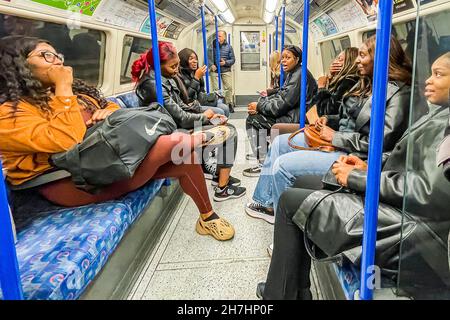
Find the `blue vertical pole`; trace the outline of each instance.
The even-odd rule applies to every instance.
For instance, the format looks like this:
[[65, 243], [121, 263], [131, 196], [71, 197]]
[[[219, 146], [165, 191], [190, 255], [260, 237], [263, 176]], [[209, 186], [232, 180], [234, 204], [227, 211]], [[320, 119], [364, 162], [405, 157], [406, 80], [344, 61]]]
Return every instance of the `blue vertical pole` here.
[[278, 16], [275, 16], [275, 30], [276, 28], [275, 35], [275, 50], [276, 50], [280, 49], [278, 47], [279, 40], [278, 40], [279, 18]]
[[303, 36], [302, 37], [302, 65], [301, 82], [300, 105], [300, 128], [304, 128], [305, 126], [306, 109], [307, 89], [308, 62], [308, 53], [309, 31], [309, 23], [310, 7], [309, 0], [305, 0], [304, 3]]
[[228, 39], [228, 44], [231, 45], [231, 34], [228, 34], [228, 38], [227, 41]]
[[205, 18], [205, 5], [206, 4], [202, 3], [201, 10], [202, 26], [203, 44], [204, 62], [207, 67], [206, 75], [206, 91], [209, 95], [210, 92], [209, 73], [208, 48], [207, 45], [207, 34]]
[[6, 189], [2, 173], [2, 166], [0, 160], [0, 239], [0, 286], [2, 290], [4, 299], [7, 300], [23, 300], [23, 296], [19, 270], [15, 246], [11, 220], [7, 198]]
[[152, 41], [152, 46], [154, 66], [156, 85], [157, 100], [162, 106], [164, 102], [163, 99], [162, 89], [161, 69], [159, 53], [158, 38], [158, 33], [156, 20], [156, 16], [155, 5], [154, 0], [148, 0], [150, 22]]
[[218, 78], [218, 87], [220, 91], [222, 88], [221, 70], [220, 61], [220, 46], [218, 36], [219, 29], [218, 28], [218, 18], [216, 14], [215, 18], [215, 22], [216, 38], [216, 62]]
[[[282, 9], [282, 26], [281, 45], [281, 50], [285, 49], [284, 48], [285, 42], [285, 38], [286, 20], [286, 9], [285, 2], [283, 2]], [[282, 87], [284, 83], [284, 70], [285, 69], [281, 68], [280, 73], [280, 87]]]
[[365, 203], [363, 246], [362, 250], [361, 271], [361, 300], [371, 300], [373, 297], [373, 284], [368, 282], [373, 275], [375, 258], [379, 197], [381, 169], [382, 167], [382, 157], [385, 110], [387, 89], [390, 45], [393, 9], [393, 0], [379, 1], [379, 13], [376, 40], [376, 46], [374, 63], [373, 100], [371, 114], [369, 141], [368, 172]]

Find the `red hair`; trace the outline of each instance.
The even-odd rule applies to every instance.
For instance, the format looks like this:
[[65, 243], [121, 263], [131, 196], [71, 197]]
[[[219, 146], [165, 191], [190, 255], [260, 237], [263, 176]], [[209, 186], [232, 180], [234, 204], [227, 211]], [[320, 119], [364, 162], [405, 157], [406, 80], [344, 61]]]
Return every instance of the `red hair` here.
[[[150, 49], [150, 50], [141, 55], [140, 58], [133, 63], [131, 73], [133, 81], [137, 82], [141, 79], [143, 75], [148, 73], [149, 71], [154, 69], [153, 50], [154, 49]], [[158, 42], [159, 53], [160, 63], [163, 64], [173, 58], [177, 56], [177, 51], [175, 47], [172, 43], [166, 42]]]

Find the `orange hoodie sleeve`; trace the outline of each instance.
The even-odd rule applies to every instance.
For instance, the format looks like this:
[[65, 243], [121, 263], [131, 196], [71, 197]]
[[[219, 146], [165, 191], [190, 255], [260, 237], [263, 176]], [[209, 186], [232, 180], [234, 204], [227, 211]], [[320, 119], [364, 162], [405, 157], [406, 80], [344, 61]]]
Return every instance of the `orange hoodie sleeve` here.
[[84, 123], [76, 96], [68, 97], [54, 97], [49, 103], [51, 110], [50, 114], [47, 114], [26, 102], [20, 102], [18, 106], [15, 115], [10, 105], [9, 107], [5, 104], [0, 107], [0, 149], [5, 152], [24, 153], [47, 153], [51, 154], [61, 152], [68, 150], [76, 144], [81, 142], [86, 132], [86, 127]]

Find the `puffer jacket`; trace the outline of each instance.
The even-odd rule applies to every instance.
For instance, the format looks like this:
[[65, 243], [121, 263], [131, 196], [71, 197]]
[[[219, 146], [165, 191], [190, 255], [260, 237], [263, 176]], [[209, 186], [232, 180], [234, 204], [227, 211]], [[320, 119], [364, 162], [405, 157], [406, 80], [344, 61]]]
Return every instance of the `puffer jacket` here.
[[192, 102], [196, 100], [199, 100], [199, 93], [204, 92], [205, 92], [205, 83], [202, 77], [198, 81], [194, 76], [195, 72], [189, 69], [185, 68], [180, 68], [180, 73], [179, 75], [183, 82], [187, 90], [188, 94], [189, 102]]
[[[381, 177], [376, 250], [376, 265], [395, 269], [399, 259], [400, 236], [403, 230], [403, 239], [407, 240], [403, 247], [404, 257], [412, 256], [413, 252], [434, 252], [435, 266], [447, 265], [447, 247], [441, 245], [446, 243], [450, 227], [450, 183], [446, 180], [441, 168], [436, 165], [437, 149], [444, 136], [444, 132], [449, 116], [448, 107], [436, 107], [416, 122], [398, 141], [383, 166]], [[317, 240], [315, 244], [328, 255], [343, 253], [354, 263], [359, 264], [361, 255], [364, 217], [364, 193], [366, 189], [367, 171], [353, 170], [348, 177], [348, 188], [353, 192], [331, 194], [331, 191], [323, 190], [312, 193], [301, 205], [294, 216], [294, 221], [300, 228], [304, 229], [306, 219], [309, 219], [308, 235]], [[408, 147], [412, 155], [413, 167], [407, 164]], [[406, 213], [402, 215], [402, 207]]]
[[314, 98], [312, 104], [317, 106], [317, 111], [319, 116], [330, 115], [338, 114], [344, 96], [349, 90], [355, 86], [358, 81], [359, 77], [349, 77], [340, 81], [336, 86], [335, 90], [331, 91], [325, 88], [318, 89], [317, 95]]
[[[223, 44], [221, 45], [220, 46], [220, 59], [224, 59], [225, 61], [225, 65], [221, 66], [221, 73], [224, 73], [231, 72], [231, 68], [235, 63], [235, 56], [234, 51], [231, 45], [225, 40]], [[216, 40], [214, 40], [212, 46], [213, 50], [209, 50], [209, 67], [213, 66], [211, 65], [216, 65]]]
[[[384, 141], [383, 148], [384, 152], [389, 152], [407, 129], [409, 120], [411, 87], [403, 83], [389, 82], [387, 90], [384, 135]], [[367, 157], [369, 145], [370, 122], [372, 103], [372, 97], [369, 97], [362, 106], [356, 119], [356, 126], [353, 132], [349, 132], [337, 131], [334, 136], [332, 144], [342, 150], [348, 153], [352, 153], [364, 159]], [[341, 106], [339, 115], [335, 115], [327, 116], [329, 126], [335, 129], [339, 128], [339, 122], [348, 117], [348, 110], [352, 109], [356, 102], [354, 97], [345, 97]], [[422, 115], [421, 111], [417, 111], [417, 115]]]
[[[194, 128], [196, 122], [199, 122], [205, 125], [210, 123], [206, 116], [201, 113], [193, 113], [185, 110], [189, 110], [192, 108], [183, 102], [180, 96], [180, 91], [176, 83], [173, 79], [166, 78], [162, 75], [162, 87], [164, 103], [164, 107], [170, 114], [175, 121], [178, 128], [186, 129], [190, 129]], [[138, 97], [142, 106], [146, 106], [153, 102], [157, 102], [155, 74], [153, 70], [148, 74], [144, 75], [142, 79], [139, 82], [136, 88], [136, 94]]]
[[[287, 73], [286, 76], [285, 81], [282, 87], [268, 97], [261, 97], [258, 102], [257, 107], [257, 111], [261, 114], [276, 120], [276, 123], [294, 123], [299, 122], [300, 100], [301, 78], [301, 64], [298, 64], [292, 71]], [[310, 107], [313, 99], [317, 92], [317, 85], [315, 80], [311, 73], [308, 70], [307, 83], [307, 111]]]

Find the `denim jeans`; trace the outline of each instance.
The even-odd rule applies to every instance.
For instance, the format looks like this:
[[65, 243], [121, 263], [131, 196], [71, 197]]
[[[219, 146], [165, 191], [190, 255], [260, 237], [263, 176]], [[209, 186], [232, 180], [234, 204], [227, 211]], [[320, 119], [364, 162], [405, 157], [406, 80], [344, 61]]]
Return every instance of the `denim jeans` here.
[[[277, 208], [279, 199], [282, 193], [287, 189], [293, 185], [297, 178], [305, 175], [312, 176], [324, 176], [331, 166], [341, 155], [346, 155], [342, 152], [333, 152], [329, 153], [319, 151], [299, 150], [289, 147], [288, 142], [289, 134], [284, 134], [276, 137], [267, 153], [257, 185], [253, 195], [253, 200], [262, 205], [269, 208]], [[304, 135], [301, 133], [294, 137], [292, 142], [299, 146], [308, 147], [304, 140]]]
[[222, 99], [219, 99], [217, 103], [216, 107], [219, 108], [223, 110], [226, 117], [228, 118], [230, 114], [230, 110], [228, 105], [222, 102]]
[[210, 109], [216, 114], [218, 114], [225, 115], [225, 114], [224, 110], [218, 107], [202, 106], [201, 108], [202, 112], [204, 112], [209, 109]]

